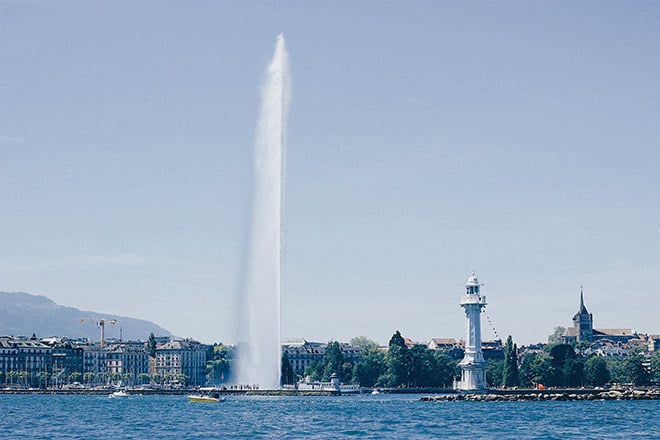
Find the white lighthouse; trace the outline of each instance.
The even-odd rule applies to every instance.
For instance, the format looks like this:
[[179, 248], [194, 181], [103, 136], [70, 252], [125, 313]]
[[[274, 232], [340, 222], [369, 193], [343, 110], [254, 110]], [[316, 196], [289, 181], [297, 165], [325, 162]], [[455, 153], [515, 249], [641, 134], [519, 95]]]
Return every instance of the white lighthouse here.
[[487, 363], [484, 359], [481, 346], [481, 336], [480, 315], [482, 310], [486, 305], [486, 297], [480, 294], [480, 284], [474, 272], [465, 285], [466, 289], [466, 293], [460, 304], [464, 308], [467, 320], [464, 357], [459, 364], [462, 372], [461, 377], [461, 381], [457, 384], [457, 388], [461, 390], [472, 391], [482, 391], [486, 389], [485, 371]]

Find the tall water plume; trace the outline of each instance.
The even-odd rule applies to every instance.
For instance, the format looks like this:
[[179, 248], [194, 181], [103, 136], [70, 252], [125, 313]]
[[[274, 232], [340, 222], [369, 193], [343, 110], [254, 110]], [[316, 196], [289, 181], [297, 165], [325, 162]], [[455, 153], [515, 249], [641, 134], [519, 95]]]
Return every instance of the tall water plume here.
[[237, 377], [238, 382], [244, 384], [257, 384], [263, 389], [274, 389], [279, 387], [281, 362], [280, 325], [283, 178], [287, 119], [290, 96], [289, 62], [283, 35], [277, 37], [274, 56], [268, 68], [261, 94], [261, 106], [255, 141], [254, 194], [252, 213], [252, 224], [242, 305], [243, 313], [239, 323], [240, 340]]

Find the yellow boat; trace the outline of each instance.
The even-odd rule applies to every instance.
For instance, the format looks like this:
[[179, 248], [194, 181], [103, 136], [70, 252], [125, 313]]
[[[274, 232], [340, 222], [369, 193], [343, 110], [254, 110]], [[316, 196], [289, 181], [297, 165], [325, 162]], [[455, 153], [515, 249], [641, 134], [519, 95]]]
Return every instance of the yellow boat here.
[[207, 402], [211, 403], [216, 402], [221, 402], [225, 400], [224, 396], [223, 398], [219, 397], [219, 395], [215, 394], [213, 395], [190, 395], [188, 396], [188, 400], [192, 402]]

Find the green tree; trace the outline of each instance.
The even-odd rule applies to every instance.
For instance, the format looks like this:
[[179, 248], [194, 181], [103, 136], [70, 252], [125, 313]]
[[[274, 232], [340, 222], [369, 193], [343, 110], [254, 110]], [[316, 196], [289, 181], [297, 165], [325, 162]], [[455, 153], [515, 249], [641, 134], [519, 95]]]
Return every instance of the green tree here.
[[344, 382], [344, 378], [341, 377], [341, 372], [344, 361], [339, 342], [335, 341], [330, 343], [329, 343], [324, 354], [323, 361], [324, 366], [323, 367], [322, 380], [329, 380], [333, 373], [339, 375], [340, 382]]
[[513, 343], [512, 336], [509, 335], [505, 344], [504, 357], [504, 362], [502, 374], [502, 380], [501, 384], [508, 387], [513, 387], [519, 385], [518, 356], [518, 352], [517, 345]]
[[385, 375], [387, 371], [386, 358], [385, 354], [379, 349], [377, 347], [363, 349], [360, 361], [355, 364], [352, 374], [352, 383], [358, 383], [362, 386], [367, 387], [372, 387], [376, 385], [381, 377]]
[[46, 388], [48, 385], [49, 373], [45, 372], [41, 372], [37, 373], [37, 378], [39, 382], [39, 387], [42, 388]]
[[603, 386], [610, 381], [610, 373], [606, 361], [600, 357], [596, 355], [589, 357], [585, 363], [584, 374], [585, 384], [592, 386]]
[[206, 374], [207, 382], [211, 384], [220, 384], [230, 382], [232, 373], [233, 357], [233, 348], [219, 343], [221, 344], [215, 344], [210, 351], [206, 367]]
[[655, 351], [651, 359], [651, 379], [656, 385], [660, 385], [660, 351]]
[[289, 384], [295, 384], [295, 373], [289, 359], [286, 351], [282, 351], [281, 370], [281, 374], [280, 385]]
[[150, 375], [147, 373], [141, 373], [139, 374], [138, 375], [138, 380], [140, 384], [145, 384], [149, 383], [150, 379]]
[[502, 385], [504, 382], [504, 376], [503, 376], [505, 360], [489, 360], [486, 369], [486, 381], [489, 386], [497, 387]]
[[451, 387], [456, 376], [460, 376], [460, 370], [458, 366], [458, 361], [454, 360], [444, 351], [435, 351], [434, 356], [436, 360], [436, 368], [435, 372], [436, 382], [435, 386], [439, 386], [447, 388]]
[[644, 355], [638, 350], [632, 350], [622, 362], [623, 371], [624, 371], [625, 382], [633, 383], [636, 386], [642, 386], [650, 384], [650, 374], [644, 367]]
[[432, 351], [422, 345], [417, 345], [409, 350], [410, 358], [409, 381], [409, 385], [415, 387], [424, 387], [437, 386], [436, 372], [437, 368], [437, 363]]
[[128, 373], [123, 373], [121, 376], [122, 384], [125, 385], [133, 384], [134, 375], [132, 373], [126, 372]]
[[583, 380], [582, 374], [583, 372], [583, 364], [581, 359], [577, 359], [573, 346], [569, 344], [558, 344], [550, 347], [550, 354], [552, 359], [553, 373], [547, 385], [554, 386], [576, 386], [581, 384]]
[[580, 386], [584, 384], [584, 363], [581, 358], [568, 358], [565, 362], [562, 371], [562, 385], [571, 387], [575, 387]]
[[148, 353], [150, 357], [155, 358], [156, 356], [156, 351], [157, 345], [154, 333], [152, 331], [149, 336], [147, 342], [147, 353]]
[[334, 372], [338, 375], [340, 382], [345, 383], [351, 380], [353, 365], [351, 361], [344, 359], [339, 343], [335, 341], [329, 343], [322, 358], [306, 369], [306, 373], [314, 380], [328, 381]]
[[520, 368], [521, 378], [524, 385], [531, 385], [536, 386], [540, 384], [545, 385], [550, 384], [556, 373], [553, 365], [552, 358], [549, 353], [543, 352], [537, 353], [528, 353], [523, 356]]
[[68, 379], [70, 383], [77, 382], [81, 382], [83, 377], [83, 374], [80, 372], [75, 371], [71, 373], [70, 373], [68, 377]]
[[561, 326], [556, 326], [552, 334], [548, 336], [548, 343], [551, 344], [559, 344], [563, 342], [563, 337], [562, 337], [566, 330], [567, 329]]
[[356, 347], [360, 347], [363, 351], [369, 349], [378, 349], [380, 344], [363, 336], [358, 336], [360, 337], [355, 337], [350, 340], [349, 344]]
[[389, 341], [389, 348], [387, 356], [388, 371], [387, 376], [388, 376], [389, 386], [393, 387], [408, 386], [410, 382], [411, 356], [403, 338], [398, 330], [397, 330]]

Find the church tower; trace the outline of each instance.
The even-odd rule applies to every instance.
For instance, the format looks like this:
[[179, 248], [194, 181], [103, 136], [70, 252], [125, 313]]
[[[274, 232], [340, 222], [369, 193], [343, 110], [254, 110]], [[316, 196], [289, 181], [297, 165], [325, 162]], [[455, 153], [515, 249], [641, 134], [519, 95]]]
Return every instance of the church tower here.
[[593, 340], [593, 315], [588, 312], [584, 304], [582, 287], [581, 289], [580, 300], [580, 309], [573, 317], [573, 324], [577, 342], [585, 341], [589, 342]]
[[482, 391], [486, 389], [485, 371], [487, 363], [484, 358], [481, 345], [480, 315], [482, 310], [486, 305], [486, 297], [480, 294], [480, 284], [474, 272], [465, 285], [466, 289], [466, 293], [460, 304], [464, 308], [467, 320], [464, 357], [459, 364], [462, 373], [458, 389], [469, 391]]

